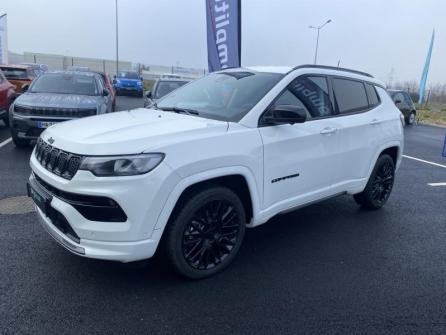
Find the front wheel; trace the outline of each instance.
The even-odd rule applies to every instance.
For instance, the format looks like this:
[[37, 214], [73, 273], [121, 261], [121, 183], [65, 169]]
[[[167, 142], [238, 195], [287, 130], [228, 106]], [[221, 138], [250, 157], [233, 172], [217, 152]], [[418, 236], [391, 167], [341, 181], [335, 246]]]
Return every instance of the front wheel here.
[[168, 225], [165, 232], [165, 239], [167, 255], [175, 270], [180, 274], [189, 278], [198, 279], [210, 276], [224, 269], [232, 262], [239, 250], [244, 236], [246, 223], [244, 207], [238, 196], [229, 189], [216, 186], [200, 191], [189, 197], [179, 210], [174, 218]]
[[3, 117], [3, 121], [6, 127], [9, 127], [9, 119], [8, 115], [7, 115]]
[[354, 199], [358, 204], [367, 209], [379, 209], [386, 203], [391, 193], [394, 184], [395, 166], [393, 159], [388, 154], [383, 154], [378, 159], [367, 184], [363, 192], [354, 195]]

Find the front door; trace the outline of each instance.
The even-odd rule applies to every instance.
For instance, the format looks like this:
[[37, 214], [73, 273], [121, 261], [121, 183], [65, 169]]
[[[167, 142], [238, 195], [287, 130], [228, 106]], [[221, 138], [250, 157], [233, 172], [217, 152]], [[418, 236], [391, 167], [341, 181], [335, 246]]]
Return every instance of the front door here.
[[299, 124], [288, 124], [269, 126], [260, 126], [259, 130], [263, 141], [264, 149], [264, 209], [276, 206], [278, 210], [282, 210], [315, 200], [330, 194], [330, 188], [336, 174], [339, 160], [338, 126], [335, 119], [331, 117], [333, 113], [332, 101], [327, 78], [322, 76], [297, 77], [285, 91], [280, 94], [272, 106], [283, 105], [293, 105], [307, 110], [307, 121]]

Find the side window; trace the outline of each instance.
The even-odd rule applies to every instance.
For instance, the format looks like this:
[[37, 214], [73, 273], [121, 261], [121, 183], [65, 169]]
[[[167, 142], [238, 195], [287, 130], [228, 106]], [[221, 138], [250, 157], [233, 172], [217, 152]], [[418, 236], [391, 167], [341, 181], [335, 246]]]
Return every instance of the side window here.
[[404, 95], [405, 101], [408, 106], [411, 106], [413, 103], [411, 98], [409, 94], [408, 93], [404, 93]]
[[400, 92], [396, 93], [393, 97], [393, 101], [397, 104], [403, 103], [404, 101], [404, 95]]
[[364, 84], [360, 81], [345, 79], [337, 78], [333, 78], [334, 91], [340, 114], [355, 112], [367, 109], [369, 108], [368, 101]]
[[373, 85], [366, 83], [365, 85], [368, 99], [369, 103], [369, 106], [373, 107], [379, 105], [380, 101], [375, 88]]
[[333, 115], [333, 107], [331, 103], [328, 87], [327, 78], [323, 76], [302, 76], [295, 79], [289, 86], [289, 90], [294, 96], [298, 98], [305, 107], [313, 119], [314, 118], [323, 117]]

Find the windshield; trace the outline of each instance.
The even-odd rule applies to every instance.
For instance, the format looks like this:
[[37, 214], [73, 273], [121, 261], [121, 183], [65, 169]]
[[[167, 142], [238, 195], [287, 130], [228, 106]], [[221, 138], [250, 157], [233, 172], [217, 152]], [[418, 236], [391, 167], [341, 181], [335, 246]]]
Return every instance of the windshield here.
[[91, 96], [98, 95], [98, 90], [93, 76], [89, 76], [78, 74], [74, 74], [55, 73], [51, 74], [43, 74], [34, 81], [29, 90], [29, 92], [36, 93], [51, 93], [66, 94], [89, 95]]
[[1, 69], [6, 77], [9, 79], [28, 79], [27, 69], [13, 68], [1, 68]]
[[182, 81], [160, 81], [158, 84], [154, 93], [154, 99], [158, 99], [164, 96], [187, 83], [188, 82]]
[[139, 79], [138, 73], [134, 72], [122, 71], [124, 72], [119, 72], [117, 77], [119, 78], [132, 79]]
[[213, 119], [238, 122], [245, 114], [261, 100], [265, 95], [283, 76], [282, 74], [268, 73], [258, 73], [243, 71], [237, 72], [224, 72], [211, 74], [182, 87], [160, 100], [157, 105], [161, 109], [166, 109], [177, 108], [197, 111], [201, 116]]

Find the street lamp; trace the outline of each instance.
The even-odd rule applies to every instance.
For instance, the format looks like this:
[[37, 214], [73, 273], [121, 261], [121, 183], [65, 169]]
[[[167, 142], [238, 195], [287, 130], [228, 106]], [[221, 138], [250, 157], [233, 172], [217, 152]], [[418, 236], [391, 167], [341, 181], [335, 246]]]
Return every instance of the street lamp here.
[[319, 39], [320, 30], [326, 25], [333, 21], [330, 19], [323, 24], [319, 26], [311, 26], [311, 24], [308, 28], [312, 29], [316, 29], [317, 31], [317, 36], [316, 47], [315, 51], [314, 64], [318, 63], [317, 62], [318, 47]]

